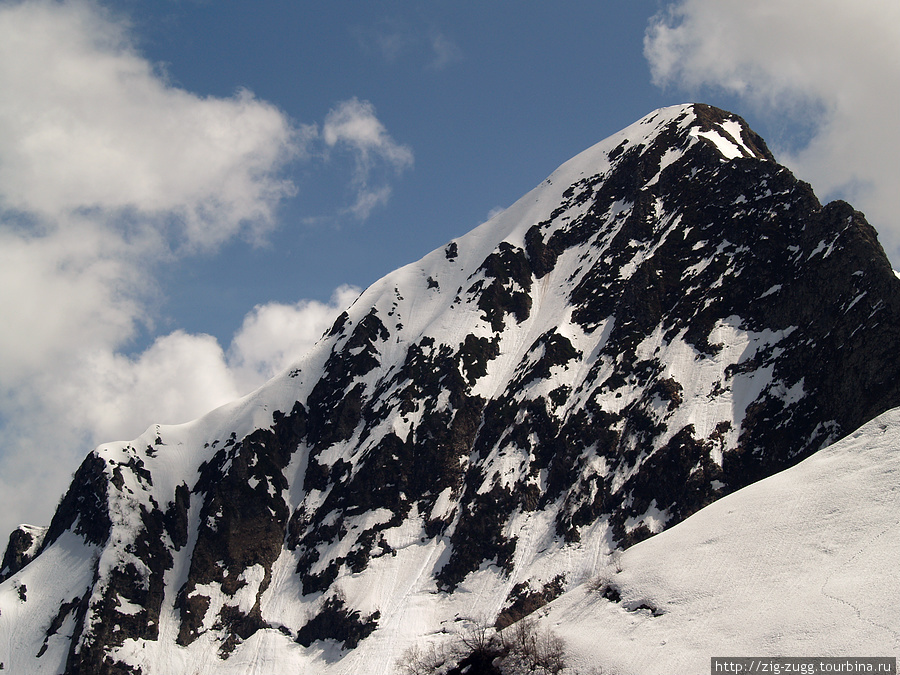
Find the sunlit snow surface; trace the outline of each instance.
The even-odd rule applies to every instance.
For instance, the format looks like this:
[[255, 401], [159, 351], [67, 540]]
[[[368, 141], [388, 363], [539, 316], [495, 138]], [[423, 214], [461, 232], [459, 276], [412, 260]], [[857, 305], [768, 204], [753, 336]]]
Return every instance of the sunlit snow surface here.
[[[625, 551], [620, 560], [600, 573], [620, 590], [621, 602], [611, 602], [586, 584], [565, 594], [542, 612], [542, 622], [567, 639], [571, 661], [585, 672], [600, 665], [604, 674], [710, 673], [710, 656], [897, 656], [900, 647], [900, 408], [878, 417], [847, 438], [819, 452], [798, 465], [719, 500], [670, 529]], [[657, 616], [648, 609], [634, 609], [642, 605], [655, 608]]]
[[[607, 600], [586, 581], [539, 612], [541, 622], [565, 638], [571, 665], [586, 673], [601, 666], [603, 674], [709, 673], [709, 657], [750, 655], [889, 656], [900, 653], [900, 574], [900, 410], [892, 410], [798, 465], [722, 499], [669, 530], [627, 550], [617, 562], [598, 560], [592, 580], [605, 577], [621, 592], [621, 602]], [[215, 650], [132, 643], [121, 654], [150, 673], [390, 673], [393, 661], [406, 646], [422, 641], [421, 626], [438, 627], [453, 617], [478, 618], [499, 590], [488, 580], [472, 579], [455, 600], [435, 595], [423, 576], [441, 553], [439, 545], [403, 546], [398, 532], [399, 556], [375, 561], [374, 581], [361, 588], [347, 587], [359, 603], [384, 607], [387, 621], [352, 654], [319, 646], [306, 651], [275, 630], [260, 631], [242, 645], [228, 661], [218, 660]], [[47, 641], [56, 658], [33, 661], [46, 627], [37, 617], [53, 617], [74, 587], [87, 588], [94, 548], [67, 534], [30, 566], [0, 587], [0, 651], [7, 673], [57, 673], [65, 660], [64, 637], [73, 627], [65, 624]], [[275, 616], [291, 612], [288, 565], [277, 564], [280, 592], [268, 595], [266, 615]], [[30, 612], [20, 612], [19, 586], [28, 585]], [[555, 561], [563, 571], [566, 561]], [[448, 639], [437, 633], [430, 639]]]
[[[378, 628], [353, 651], [327, 640], [303, 648], [294, 638], [323, 604], [319, 592], [304, 595], [297, 569], [299, 553], [284, 546], [263, 592], [265, 569], [254, 565], [240, 573], [240, 589], [229, 596], [218, 583], [200, 584], [191, 591], [211, 599], [199, 635], [187, 648], [176, 644], [181, 621], [175, 595], [186, 583], [201, 517], [203, 494], [191, 497], [187, 545], [173, 552], [173, 566], [166, 571], [158, 640], [127, 639], [112, 655], [147, 675], [308, 673], [393, 674], [397, 658], [410, 646], [448, 640], [475, 622], [492, 622], [517, 583], [565, 575], [569, 591], [545, 610], [545, 622], [568, 641], [572, 663], [586, 673], [601, 666], [603, 673], [709, 673], [709, 656], [766, 654], [879, 655], [899, 652], [897, 556], [900, 551], [900, 462], [892, 448], [900, 444], [900, 414], [891, 411], [846, 440], [786, 472], [719, 501], [675, 527], [626, 551], [618, 568], [609, 564], [610, 526], [604, 519], [582, 528], [578, 542], [565, 542], [553, 531], [558, 505], [512, 515], [502, 535], [517, 538], [511, 575], [486, 562], [451, 593], [438, 592], [435, 576], [450, 558], [449, 538], [425, 536], [425, 518], [451, 515], [460, 497], [442, 491], [428, 513], [418, 513], [418, 503], [398, 526], [380, 532], [393, 553], [372, 557], [361, 574], [342, 568], [334, 585], [363, 616], [379, 611]], [[202, 462], [210, 461], [233, 431], [236, 440], [273, 424], [273, 413], [307, 400], [332, 353], [338, 353], [348, 335], [328, 335], [289, 371], [250, 395], [187, 425], [154, 427], [131, 443], [110, 443], [97, 450], [109, 473], [122, 466], [122, 484], [109, 492], [112, 537], [102, 550], [68, 533], [0, 587], [0, 662], [8, 673], [57, 675], [64, 667], [75, 627], [71, 612], [53, 632], [49, 630], [64, 603], [105, 589], [104, 573], [130, 563], [140, 567], [133, 545], [142, 506], [165, 510], [180, 483], [193, 488]], [[545, 237], [583, 216], [591, 204], [564, 201], [563, 194], [578, 181], [608, 173], [611, 153], [626, 142], [636, 147], [675, 120], [692, 123], [683, 106], [657, 112], [568, 162], [509, 209], [455, 242], [456, 256], [442, 249], [375, 282], [348, 311], [347, 327], [357, 326], [374, 307], [390, 335], [378, 344], [378, 366], [353, 381], [382, 392], [386, 407], [400, 386], [391, 383], [411, 344], [458, 347], [469, 336], [492, 338], [495, 334], [468, 290], [485, 277], [481, 264], [503, 241], [521, 249], [529, 227], [550, 220]], [[493, 400], [511, 388], [518, 404], [569, 386], [572, 410], [591, 393], [585, 382], [604, 380], [615, 364], [600, 355], [616, 322], [612, 315], [590, 332], [573, 319], [568, 295], [595, 261], [585, 262], [582, 249], [563, 250], [552, 270], [533, 283], [530, 315], [498, 333], [498, 352], [469, 393]], [[715, 354], [701, 354], [678, 332], [653, 331], [635, 346], [637, 359], [657, 358], [681, 389], [685, 404], [672, 410], [665, 400], [648, 400], [648, 410], [671, 429], [659, 444], [689, 424], [705, 439], [724, 418], [736, 423], [721, 436], [724, 448], [734, 444], [747, 408], [765, 389], [788, 405], [804, 396], [803, 379], [788, 387], [773, 382], [771, 366], [736, 370], [727, 388], [718, 387], [725, 369], [774, 350], [795, 329], [749, 330], [737, 315], [715, 323], [709, 339], [724, 346]], [[389, 434], [404, 438], [413, 433], [424, 411], [417, 409], [404, 415], [392, 413], [365, 431], [325, 448], [316, 459], [323, 467], [346, 462], [351, 476], [365, 466], [363, 456]], [[515, 377], [541, 358], [540, 338], [552, 329], [586, 357], [571, 367], [553, 365], [548, 376], [515, 390]], [[312, 514], [325, 502], [325, 491], [302, 489], [310, 448], [302, 442], [284, 472], [288, 487], [280, 494], [292, 514], [301, 504]], [[231, 606], [247, 614], [256, 602], [266, 624], [221, 659], [222, 629], [215, 626], [220, 608]], [[312, 574], [348, 552], [359, 532], [391, 520], [389, 511], [376, 508], [346, 519], [347, 536], [323, 547]], [[515, 449], [500, 442], [485, 455], [483, 492], [513, 480], [522, 469]], [[691, 134], [690, 143], [712, 143], [725, 160], [747, 154], [737, 122], [724, 122], [715, 130]], [[606, 411], [619, 412], [642, 394], [625, 384], [602, 401]], [[669, 514], [655, 505], [625, 525], [661, 530]], [[588, 588], [601, 574], [609, 575], [623, 599], [614, 603]], [[655, 250], [641, 247], [619, 270], [619, 278], [628, 279]], [[658, 248], [678, 225], [678, 216], [657, 213]], [[602, 218], [607, 224], [630, 212], [634, 205], [619, 199]], [[666, 151], [649, 186], [688, 149]], [[614, 231], [607, 227], [589, 247], [601, 260]], [[587, 456], [582, 471], [606, 475], [605, 457]], [[151, 482], [125, 468], [139, 462], [152, 476]], [[122, 598], [119, 614], [133, 616], [137, 607]], [[449, 393], [441, 391], [435, 408], [450, 409]], [[708, 259], [687, 272], [699, 276]], [[762, 297], [780, 291], [771, 285]]]

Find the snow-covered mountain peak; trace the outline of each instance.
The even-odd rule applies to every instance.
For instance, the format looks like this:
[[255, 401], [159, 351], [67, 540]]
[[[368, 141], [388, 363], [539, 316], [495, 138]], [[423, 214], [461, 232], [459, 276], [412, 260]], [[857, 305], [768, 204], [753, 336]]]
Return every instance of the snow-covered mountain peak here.
[[[764, 142], [740, 117], [706, 105], [687, 104], [659, 109], [626, 128], [591, 147], [563, 164], [538, 186], [526, 194], [513, 205], [463, 237], [450, 243], [444, 251], [435, 251], [417, 265], [421, 269], [426, 260], [440, 262], [442, 257], [452, 262], [462, 260], [478, 265], [503, 241], [521, 247], [530, 225], [548, 219], [561, 204], [570, 203], [574, 208], [587, 202], [590, 192], [583, 188], [602, 182], [615, 169], [640, 170], [633, 177], [633, 188], [654, 185], [662, 173], [698, 145], [724, 162], [740, 157], [775, 161]], [[369, 295], [376, 295], [394, 277], [411, 276], [413, 265], [390, 275], [369, 289]]]
[[[670, 181], [700, 170], [702, 164], [708, 172], [739, 157], [774, 162], [764, 142], [739, 117], [708, 106], [693, 104], [660, 109], [568, 161], [528, 194], [478, 228], [420, 260], [389, 275], [369, 288], [347, 313], [349, 321], [360, 321], [374, 308], [379, 315], [405, 316], [407, 321], [393, 320], [393, 332], [413, 340], [424, 334], [446, 338], [458, 332], [460, 308], [472, 302], [488, 305], [498, 299], [492, 294], [480, 294], [484, 287], [499, 293], [499, 284], [486, 284], [486, 279], [501, 268], [521, 276], [508, 282], [506, 303], [524, 302], [524, 296], [530, 292], [532, 274], [539, 278], [546, 276], [561, 253], [545, 241], [585, 244], [590, 237], [598, 250], [613, 239], [634, 210], [634, 196], [655, 194]], [[489, 311], [491, 328], [500, 327], [502, 305]], [[631, 265], [620, 268], [623, 278], [639, 267], [637, 257]], [[580, 269], [558, 269], [558, 275], [579, 274], [587, 265], [579, 264]], [[650, 204], [655, 216], [663, 216], [661, 199]], [[658, 227], [679, 226], [677, 218], [665, 223], [661, 217]], [[568, 297], [551, 297], [552, 303], [567, 304]], [[603, 186], [601, 202], [594, 195], [599, 185]], [[561, 286], [542, 279], [542, 287]], [[524, 306], [517, 307], [516, 316], [524, 315]], [[546, 295], [531, 296], [530, 301], [545, 299]]]
[[[16, 672], [89, 673], [245, 672], [263, 662], [262, 670], [389, 673], [406, 645], [480, 621], [506, 625], [595, 574], [605, 557], [682, 521], [711, 502], [806, 457], [900, 402], [900, 366], [894, 357], [900, 323], [900, 284], [863, 216], [841, 201], [822, 207], [810, 188], [773, 160], [764, 143], [740, 118], [707, 105], [663, 108], [568, 161], [515, 204], [471, 232], [372, 284], [302, 359], [254, 393], [187, 425], [152, 427], [136, 441], [103, 445], [86, 458], [40, 544], [22, 537], [0, 593], [0, 659]], [[60, 564], [74, 571], [61, 581]]]

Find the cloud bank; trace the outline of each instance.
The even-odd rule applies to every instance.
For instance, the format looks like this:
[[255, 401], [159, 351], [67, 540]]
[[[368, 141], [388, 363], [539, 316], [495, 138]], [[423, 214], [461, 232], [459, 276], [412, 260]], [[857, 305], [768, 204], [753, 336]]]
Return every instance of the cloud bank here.
[[159, 306], [165, 306], [155, 279], [169, 266], [197, 253], [209, 254], [235, 238], [258, 244], [276, 226], [279, 204], [296, 192], [289, 169], [298, 162], [321, 161], [326, 149], [339, 147], [351, 158], [355, 214], [361, 218], [387, 199], [389, 183], [370, 186], [376, 167], [387, 166], [394, 174], [412, 165], [412, 151], [392, 140], [369, 102], [354, 100], [338, 104], [322, 125], [299, 125], [274, 106], [243, 90], [228, 98], [201, 96], [179, 88], [137, 51], [126, 23], [89, 0], [0, 2], [0, 313], [4, 317], [0, 332], [0, 541], [20, 521], [46, 522], [79, 461], [96, 443], [135, 437], [151, 424], [184, 422], [252, 390], [305, 352], [359, 291], [339, 288], [329, 302], [272, 303], [252, 309], [229, 345], [221, 346], [214, 337], [177, 331], [159, 336], [140, 354], [127, 351], [142, 328], [151, 334]]
[[896, 262], [900, 256], [900, 192], [895, 188], [900, 182], [900, 128], [896, 123], [900, 101], [900, 4], [892, 0], [868, 0], [850, 4], [841, 0], [679, 0], [651, 19], [645, 38], [645, 51], [655, 84], [673, 84], [691, 91], [713, 86], [737, 95], [759, 110], [809, 127], [812, 135], [804, 148], [778, 150], [781, 159], [825, 196], [846, 196], [879, 230], [888, 252]]
[[23, 211], [43, 219], [57, 219], [80, 211], [108, 216], [130, 213], [141, 219], [162, 218], [175, 239], [190, 246], [209, 247], [231, 238], [243, 228], [258, 230], [271, 226], [274, 205], [294, 188], [277, 171], [299, 151], [297, 131], [280, 111], [243, 90], [229, 99], [203, 98], [174, 87], [131, 47], [122, 25], [106, 17], [96, 6], [86, 3], [27, 2], [2, 6], [0, 13], [0, 89], [5, 92], [0, 107], [0, 201], [5, 209]]
[[306, 353], [359, 294], [360, 290], [346, 285], [336, 290], [329, 302], [303, 301], [293, 304], [270, 303], [256, 307], [248, 315], [226, 351], [213, 336], [177, 331], [157, 338], [147, 350], [129, 357], [107, 346], [83, 341], [65, 354], [66, 359], [52, 360], [28, 372], [28, 378], [16, 387], [0, 386], [0, 419], [4, 438], [0, 450], [0, 525], [4, 536], [21, 521], [49, 522], [56, 499], [67, 487], [71, 473], [89, 449], [102, 442], [135, 438], [152, 423], [178, 423], [188, 421], [255, 389]]

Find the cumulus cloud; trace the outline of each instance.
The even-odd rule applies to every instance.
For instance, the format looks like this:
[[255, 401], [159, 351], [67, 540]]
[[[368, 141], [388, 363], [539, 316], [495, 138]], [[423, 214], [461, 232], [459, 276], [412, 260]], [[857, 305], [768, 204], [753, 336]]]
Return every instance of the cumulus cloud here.
[[[176, 334], [162, 338], [136, 360], [119, 353], [149, 319], [149, 310], [159, 299], [154, 276], [163, 262], [201, 249], [208, 251], [237, 235], [255, 239], [274, 226], [273, 214], [280, 200], [294, 191], [280, 169], [301, 151], [304, 132], [273, 106], [243, 91], [228, 99], [201, 97], [174, 87], [134, 49], [126, 26], [91, 2], [34, 0], [0, 4], [0, 258], [0, 447], [0, 512], [4, 529], [15, 524], [11, 519], [30, 512], [47, 519], [46, 495], [58, 494], [88, 445], [115, 437], [126, 428], [136, 435], [135, 425], [200, 413], [238, 393], [220, 348], [207, 337]], [[198, 377], [183, 377], [189, 363]]]
[[235, 336], [229, 349], [228, 362], [240, 386], [248, 391], [282, 371], [308, 351], [317, 340], [329, 329], [340, 312], [350, 306], [360, 293], [360, 289], [345, 284], [335, 290], [328, 304], [312, 300], [302, 300], [294, 304], [270, 303], [256, 307], [244, 319], [241, 329]]
[[325, 119], [322, 131], [322, 138], [328, 147], [350, 151], [356, 160], [353, 181], [356, 195], [354, 204], [347, 210], [361, 219], [366, 218], [374, 207], [386, 202], [390, 194], [390, 187], [383, 177], [384, 170], [397, 173], [412, 166], [414, 159], [410, 147], [398, 143], [391, 137], [376, 115], [374, 106], [369, 102], [354, 98], [341, 103], [330, 111]]
[[238, 238], [257, 244], [277, 223], [278, 204], [296, 191], [287, 174], [291, 162], [316, 160], [324, 147], [345, 149], [352, 161], [352, 184], [361, 216], [387, 199], [389, 187], [384, 176], [372, 187], [377, 170], [396, 172], [412, 164], [412, 152], [392, 139], [367, 102], [354, 100], [338, 105], [322, 127], [297, 125], [274, 106], [243, 90], [228, 98], [204, 97], [178, 88], [137, 51], [127, 23], [89, 0], [0, 2], [0, 328], [0, 538], [21, 520], [47, 521], [72, 472], [88, 450], [99, 442], [136, 437], [150, 424], [184, 422], [255, 388], [306, 350], [356, 292], [340, 288], [331, 301], [263, 305], [252, 310], [229, 345], [220, 345], [214, 337], [177, 331], [156, 338], [144, 352], [128, 354], [141, 328], [153, 335], [155, 314], [165, 301], [155, 281], [166, 266]]
[[70, 377], [60, 378], [50, 375], [49, 405], [59, 411], [63, 425], [74, 429], [80, 427], [91, 433], [94, 441], [131, 438], [142, 432], [149, 422], [176, 423], [188, 421], [255, 389], [302, 357], [331, 326], [339, 313], [348, 307], [359, 294], [359, 289], [343, 285], [334, 292], [329, 302], [305, 300], [293, 304], [273, 303], [257, 306], [247, 315], [226, 351], [213, 336], [188, 334], [180, 330], [157, 338], [149, 348], [137, 355], [127, 356], [100, 349], [82, 355]]
[[46, 396], [44, 407], [57, 412], [56, 423], [61, 428], [90, 434], [91, 445], [108, 440], [131, 438], [143, 432], [150, 422], [165, 423], [178, 423], [190, 420], [249, 391], [239, 388], [225, 358], [225, 353], [214, 337], [207, 335], [195, 335], [177, 331], [156, 339], [144, 352], [130, 357], [107, 350], [95, 350], [78, 356], [73, 368], [62, 377], [43, 378], [51, 388]]
[[140, 354], [126, 356], [102, 345], [69, 353], [69, 361], [30, 371], [30, 379], [15, 390], [0, 387], [0, 409], [4, 414], [4, 445], [0, 461], [0, 532], [4, 535], [24, 519], [47, 522], [56, 503], [47, 502], [62, 493], [76, 464], [89, 448], [106, 441], [135, 438], [152, 423], [179, 423], [188, 421], [255, 389], [304, 355], [360, 293], [358, 288], [343, 285], [334, 292], [329, 302], [304, 300], [293, 304], [271, 303], [255, 307], [246, 317], [226, 350], [211, 336], [176, 331], [158, 338]]
[[711, 86], [728, 90], [759, 110], [775, 115], [786, 115], [795, 122], [811, 126], [812, 134], [804, 148], [782, 150], [779, 157], [824, 195], [843, 195], [867, 213], [895, 258], [900, 244], [900, 193], [895, 189], [900, 180], [900, 164], [895, 160], [900, 148], [900, 130], [895, 123], [900, 95], [900, 5], [892, 0], [869, 0], [853, 4], [838, 0], [760, 0], [751, 3], [734, 0], [679, 0], [652, 19], [646, 33], [645, 50], [655, 84], [672, 84], [693, 90]]
[[52, 219], [75, 211], [134, 212], [143, 217], [163, 218], [185, 245], [211, 247], [233, 237], [241, 228], [264, 229], [272, 224], [272, 210], [280, 198], [294, 191], [291, 183], [280, 176], [278, 169], [299, 151], [300, 135], [280, 111], [243, 90], [229, 99], [200, 97], [172, 86], [132, 48], [122, 24], [114, 22], [90, 3], [31, 1], [0, 7], [0, 89], [4, 92], [0, 112], [0, 205]]
[[0, 313], [4, 317], [0, 333], [0, 389], [24, 385], [32, 374], [51, 364], [65, 361], [73, 346], [83, 345], [110, 348], [127, 340], [133, 333], [140, 314], [141, 298], [151, 292], [152, 281], [143, 267], [129, 260], [130, 245], [104, 227], [91, 222], [74, 220], [43, 234], [22, 233], [0, 221]]
[[195, 249], [209, 249], [239, 234], [256, 237], [273, 226], [273, 212], [280, 200], [294, 190], [279, 169], [299, 152], [302, 135], [279, 110], [244, 91], [229, 99], [202, 98], [174, 87], [131, 47], [126, 29], [91, 3], [36, 1], [0, 4], [0, 209], [0, 311], [5, 319], [0, 335], [0, 381], [4, 387], [22, 386], [34, 371], [68, 359], [72, 348], [113, 349], [132, 337], [156, 291], [151, 269], [162, 260]]

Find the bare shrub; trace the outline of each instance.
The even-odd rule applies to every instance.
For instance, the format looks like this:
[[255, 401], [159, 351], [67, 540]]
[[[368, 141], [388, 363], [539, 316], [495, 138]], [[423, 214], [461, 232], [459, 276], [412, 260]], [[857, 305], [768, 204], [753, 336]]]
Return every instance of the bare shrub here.
[[621, 602], [621, 594], [619, 588], [611, 579], [607, 574], [600, 574], [588, 583], [588, 590], [600, 594], [605, 598], [613, 602]]
[[460, 637], [464, 650], [469, 653], [480, 656], [496, 656], [501, 648], [501, 643], [497, 635], [496, 629], [484, 623], [475, 623], [468, 628]]
[[454, 650], [445, 643], [431, 643], [428, 647], [422, 648], [418, 645], [414, 645], [405, 651], [397, 662], [398, 670], [405, 675], [431, 675], [437, 672], [455, 658]]
[[606, 569], [588, 583], [588, 591], [599, 593], [612, 602], [620, 602], [621, 598], [619, 587], [614, 580], [615, 576], [623, 571], [622, 550], [616, 549], [609, 554], [607, 562]]
[[523, 675], [532, 673], [554, 675], [562, 672], [566, 668], [565, 651], [565, 643], [563, 639], [548, 629], [539, 632], [535, 621], [526, 618], [514, 624], [503, 637], [504, 655], [499, 664], [501, 672], [505, 675]]
[[474, 624], [452, 643], [432, 643], [426, 649], [416, 645], [406, 650], [397, 662], [397, 669], [404, 675], [433, 675], [438, 673], [468, 671], [500, 673], [504, 675], [559, 675], [566, 670], [565, 641], [550, 630], [539, 630], [535, 621], [527, 618], [518, 621], [500, 634], [492, 627], [481, 623]]
[[623, 572], [623, 564], [622, 560], [623, 552], [621, 549], [615, 549], [609, 553], [609, 566], [613, 569], [616, 574]]

